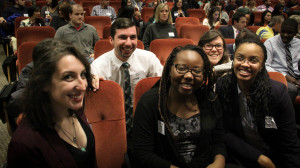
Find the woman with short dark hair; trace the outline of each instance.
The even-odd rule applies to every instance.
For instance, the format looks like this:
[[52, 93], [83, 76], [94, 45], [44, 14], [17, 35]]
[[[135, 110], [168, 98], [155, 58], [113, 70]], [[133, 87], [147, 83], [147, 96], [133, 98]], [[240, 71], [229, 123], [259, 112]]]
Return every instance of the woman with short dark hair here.
[[41, 18], [40, 17], [40, 8], [36, 6], [33, 5], [29, 7], [27, 11], [28, 11], [28, 14], [29, 18], [21, 21], [20, 26], [20, 27], [24, 27], [41, 26], [45, 26], [44, 20]]

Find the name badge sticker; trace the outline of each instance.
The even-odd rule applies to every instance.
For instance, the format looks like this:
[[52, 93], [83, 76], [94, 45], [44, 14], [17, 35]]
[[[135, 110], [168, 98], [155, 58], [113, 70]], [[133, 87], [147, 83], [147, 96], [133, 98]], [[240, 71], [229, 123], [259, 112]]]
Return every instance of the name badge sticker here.
[[107, 13], [107, 16], [111, 16], [111, 13]]
[[24, 14], [24, 17], [29, 17], [28, 14]]
[[277, 126], [273, 117], [267, 116], [265, 118], [265, 128], [272, 128], [277, 129]]
[[164, 122], [158, 120], [158, 132], [162, 134], [163, 135], [165, 135], [165, 126]]
[[174, 32], [168, 32], [170, 38], [171, 37], [175, 37]]

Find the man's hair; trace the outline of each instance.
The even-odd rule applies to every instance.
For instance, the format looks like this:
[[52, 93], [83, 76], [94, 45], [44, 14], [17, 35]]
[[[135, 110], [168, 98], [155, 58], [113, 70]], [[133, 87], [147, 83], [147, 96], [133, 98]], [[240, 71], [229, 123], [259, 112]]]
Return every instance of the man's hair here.
[[74, 5], [70, 5], [69, 10], [69, 14], [72, 14], [73, 13], [73, 9], [76, 5], [77, 8], [82, 8], [83, 10], [83, 7], [79, 4], [72, 4]]
[[282, 24], [281, 30], [288, 28], [286, 27], [293, 28], [291, 30], [297, 33], [298, 31], [298, 24], [296, 20], [292, 19], [286, 19]]
[[114, 39], [115, 34], [117, 29], [125, 29], [130, 27], [135, 26], [134, 22], [131, 20], [127, 18], [119, 18], [115, 20], [111, 26], [111, 37]]
[[272, 17], [270, 22], [269, 25], [271, 27], [275, 26], [276, 23], [282, 23], [284, 21], [284, 17], [281, 15], [276, 16]]
[[33, 5], [29, 7], [27, 11], [28, 11], [28, 16], [31, 17], [33, 16], [34, 12], [36, 12], [40, 10], [40, 7]]
[[245, 13], [240, 11], [238, 11], [234, 13], [232, 17], [232, 24], [234, 24], [234, 21], [239, 22], [239, 21], [241, 17], [245, 17]]

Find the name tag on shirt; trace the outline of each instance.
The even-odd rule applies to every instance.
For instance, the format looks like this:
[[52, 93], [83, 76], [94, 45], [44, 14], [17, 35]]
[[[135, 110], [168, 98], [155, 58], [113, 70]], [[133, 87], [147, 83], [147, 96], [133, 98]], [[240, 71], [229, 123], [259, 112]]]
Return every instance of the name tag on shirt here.
[[277, 126], [273, 117], [267, 116], [265, 118], [265, 128], [272, 128], [277, 129]]
[[165, 126], [164, 122], [158, 120], [158, 132], [162, 134], [163, 135], [165, 135]]
[[111, 13], [107, 13], [106, 12], [107, 16], [111, 16]]
[[178, 16], [178, 12], [174, 12], [174, 16], [177, 17]]
[[24, 17], [28, 17], [28, 14], [24, 14]]
[[169, 37], [175, 37], [174, 32], [169, 32], [168, 35], [169, 33]]

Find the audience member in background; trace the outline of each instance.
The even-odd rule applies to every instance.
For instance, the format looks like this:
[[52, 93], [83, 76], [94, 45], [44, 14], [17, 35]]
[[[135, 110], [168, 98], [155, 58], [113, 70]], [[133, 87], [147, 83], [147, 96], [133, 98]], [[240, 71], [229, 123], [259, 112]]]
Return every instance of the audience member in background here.
[[96, 42], [100, 39], [97, 33], [96, 28], [91, 25], [83, 23], [84, 17], [84, 11], [82, 6], [78, 4], [73, 4], [70, 8], [69, 14], [70, 20], [69, 24], [66, 25], [61, 27], [56, 31], [55, 38], [63, 39], [69, 42], [78, 48], [84, 56], [86, 56], [87, 60], [91, 63], [94, 59], [94, 47]]
[[144, 8], [145, 3], [143, 1], [139, 0], [131, 0], [132, 6], [137, 9], [137, 12], [138, 10], [140, 14], [141, 13], [143, 6]]
[[136, 48], [137, 44], [137, 34], [135, 25], [130, 19], [126, 18], [119, 18], [111, 25], [111, 34], [110, 41], [114, 48], [114, 49], [98, 57], [91, 65], [92, 72], [96, 75], [102, 77], [106, 80], [111, 80], [117, 82], [123, 88], [124, 92], [125, 103], [126, 121], [127, 139], [130, 139], [130, 134], [132, 126], [132, 106], [133, 94], [135, 86], [141, 79], [149, 77], [160, 76], [163, 68], [158, 58], [152, 52]]
[[207, 18], [206, 17], [203, 21], [203, 25], [205, 25], [209, 27], [209, 29], [214, 29], [216, 25], [217, 26], [222, 24], [222, 21], [220, 17], [220, 8], [218, 7], [212, 7], [209, 11]]
[[173, 23], [175, 23], [176, 18], [179, 17], [188, 17], [188, 15], [186, 7], [183, 5], [182, 0], [175, 0], [174, 6], [171, 11], [171, 12]]
[[276, 4], [272, 13], [272, 17], [277, 16], [283, 16], [286, 20], [286, 16], [284, 12], [283, 13], [284, 7], [284, 6], [280, 4]]
[[136, 28], [137, 27], [141, 26], [139, 24], [140, 22], [137, 18], [136, 20], [134, 8], [131, 6], [127, 6], [119, 8], [118, 14], [117, 18], [128, 18], [132, 20], [135, 24]]
[[246, 24], [246, 20], [245, 13], [240, 11], [238, 11], [233, 15], [232, 20], [232, 25], [225, 26], [221, 26], [219, 29], [219, 30], [222, 34], [225, 37], [223, 38], [228, 38], [235, 39], [238, 33], [245, 28]]
[[198, 168], [202, 167], [213, 168], [224, 168], [226, 151], [223, 143], [222, 112], [217, 97], [213, 92], [213, 75], [210, 63], [204, 51], [197, 46], [192, 45], [188, 45], [184, 47], [176, 47], [172, 52], [166, 62], [160, 82], [158, 87], [153, 88], [142, 96], [137, 106], [134, 119], [133, 133], [133, 151], [135, 167], [152, 168], [187, 168]]
[[41, 42], [34, 48], [33, 57], [39, 57], [35, 63], [33, 68], [32, 77], [26, 86], [25, 97], [26, 96], [24, 117], [14, 134], [8, 147], [7, 160], [9, 167], [96, 167], [95, 154], [95, 142], [93, 133], [88, 124], [84, 112], [84, 98], [85, 94], [89, 89], [93, 89], [92, 82], [92, 76], [90, 73], [90, 66], [88, 62], [74, 46], [62, 40], [52, 39], [48, 39]]
[[203, 49], [207, 56], [210, 62], [210, 64], [213, 69], [216, 76], [217, 77], [221, 76], [222, 75], [226, 72], [231, 69], [232, 64], [229, 58], [228, 52], [227, 51], [227, 47], [224, 39], [222, 35], [219, 31], [215, 30], [209, 30], [208, 32], [204, 33], [199, 42], [198, 45]]
[[69, 17], [69, 11], [70, 7], [71, 7], [69, 3], [65, 2], [64, 2], [59, 5], [59, 16], [54, 16], [52, 17], [52, 21], [50, 22], [50, 26], [52, 26], [56, 31], [61, 27], [69, 23], [70, 18]]
[[110, 18], [111, 18], [112, 23], [116, 18], [116, 13], [113, 7], [109, 6], [109, 0], [101, 0], [99, 5], [94, 6], [91, 13], [91, 16], [106, 16]]
[[187, 9], [199, 9], [200, 7], [198, 3], [198, 1], [194, 0], [187, 0], [187, 4], [186, 5]]
[[263, 4], [259, 6], [257, 6], [257, 11], [262, 12], [266, 10], [270, 10], [268, 11], [273, 12], [274, 9], [273, 8], [271, 5], [271, 0], [263, 0]]
[[175, 27], [172, 24], [172, 20], [171, 13], [169, 7], [166, 3], [162, 3], [157, 6], [155, 14], [155, 23], [149, 25], [144, 33], [143, 38], [142, 40], [144, 44], [145, 50], [149, 50], [150, 44], [153, 40], [158, 39], [174, 38], [178, 38], [177, 32]]
[[261, 20], [261, 22], [255, 24], [255, 26], [267, 26], [271, 20], [272, 16], [272, 13], [270, 11], [266, 10], [262, 13]]
[[298, 15], [292, 15], [288, 18], [291, 19], [296, 20], [298, 24], [298, 31], [296, 35], [297, 38], [300, 38], [300, 16]]
[[250, 12], [256, 11], [257, 10], [256, 5], [257, 7], [256, 2], [255, 0], [247, 0], [246, 3], [245, 8], [249, 9]]
[[300, 59], [299, 52], [300, 54], [300, 39], [294, 37], [298, 31], [298, 24], [295, 20], [287, 19], [282, 24], [280, 35], [275, 36], [267, 40], [264, 44], [267, 48], [268, 56], [266, 63], [267, 70], [273, 72], [271, 71], [276, 71], [282, 73], [286, 77], [288, 84], [288, 91], [293, 103], [300, 89], [300, 71], [297, 69], [297, 65]]
[[0, 36], [9, 38], [11, 40], [9, 45], [13, 52], [17, 50], [17, 44], [16, 39], [14, 36], [14, 32], [15, 18], [18, 17], [23, 16], [28, 17], [27, 9], [25, 6], [25, 0], [15, 0], [13, 1], [13, 5], [12, 7], [8, 7], [4, 10], [3, 17], [0, 17]]
[[283, 21], [284, 21], [284, 17], [281, 15], [277, 16], [272, 17], [271, 21], [270, 22], [267, 26], [259, 28], [256, 33], [260, 38], [261, 39], [268, 39], [274, 36], [275, 36], [280, 33]]
[[21, 21], [20, 26], [20, 27], [24, 27], [41, 26], [45, 26], [44, 20], [41, 18], [40, 17], [40, 8], [34, 5], [33, 5], [28, 8], [28, 14], [29, 18]]
[[272, 168], [278, 167], [291, 168], [300, 167], [300, 144], [297, 135], [297, 131], [295, 119], [295, 114], [293, 109], [293, 105], [288, 95], [287, 90], [285, 85], [279, 82], [270, 79], [267, 71], [265, 65], [267, 57], [267, 51], [263, 44], [258, 40], [248, 39], [244, 39], [237, 47], [234, 56], [232, 73], [220, 78], [217, 83], [217, 91], [220, 102], [224, 112], [224, 126], [226, 133], [224, 138], [228, 153], [229, 162], [233, 162], [247, 168], [259, 168], [257, 167]]
[[228, 24], [230, 19], [229, 20], [229, 15], [228, 14], [224, 9], [224, 4], [222, 2], [218, 2], [218, 1], [214, 3], [213, 2], [212, 6], [216, 6], [220, 8], [221, 14], [220, 15], [221, 19], [223, 19], [225, 21], [224, 24]]
[[46, 21], [46, 22], [51, 20], [53, 16], [57, 16], [59, 15], [59, 11], [58, 0], [47, 0], [47, 5], [42, 7], [41, 11], [41, 15]]
[[153, 0], [152, 2], [148, 4], [148, 7], [156, 8], [156, 6], [158, 6], [161, 2], [162, 4], [161, 0]]
[[244, 39], [249, 39], [247, 38], [252, 39], [258, 41], [260, 40], [258, 35], [257, 35], [253, 32], [247, 29], [243, 29], [237, 36], [235, 40], [235, 43], [233, 44], [227, 44], [228, 54], [230, 55], [230, 59], [233, 60], [233, 56], [236, 49], [236, 46], [238, 46], [240, 42]]
[[205, 4], [203, 8], [205, 11], [206, 15], [208, 15], [208, 12], [211, 7], [211, 4], [215, 2], [218, 2], [218, 0], [209, 0], [211, 1], [207, 0], [205, 3]]
[[249, 10], [249, 12], [245, 14], [246, 20], [246, 27], [250, 26], [254, 26], [254, 23], [255, 17], [252, 11], [251, 13]]
[[239, 8], [241, 6], [243, 6], [243, 0], [230, 0], [230, 1], [225, 8], [226, 12], [229, 13], [232, 11], [235, 12], [235, 10]]
[[132, 4], [131, 0], [122, 0], [121, 3], [121, 8], [127, 6], [132, 6]]

